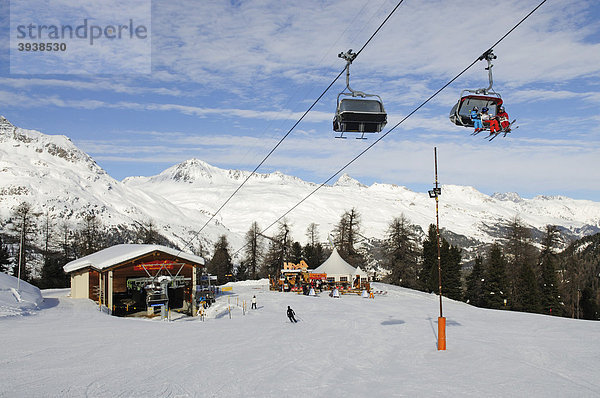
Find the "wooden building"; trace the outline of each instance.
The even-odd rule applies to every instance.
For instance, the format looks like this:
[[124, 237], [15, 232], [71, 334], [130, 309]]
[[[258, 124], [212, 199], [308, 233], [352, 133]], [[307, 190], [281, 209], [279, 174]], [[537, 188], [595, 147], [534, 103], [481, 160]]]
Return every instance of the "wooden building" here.
[[108, 308], [110, 312], [116, 315], [125, 315], [142, 312], [153, 313], [154, 306], [162, 305], [194, 315], [196, 314], [194, 293], [196, 284], [196, 268], [204, 266], [205, 262], [203, 258], [163, 246], [139, 244], [122, 244], [113, 246], [70, 262], [64, 266], [64, 271], [71, 277], [71, 297], [91, 299]]

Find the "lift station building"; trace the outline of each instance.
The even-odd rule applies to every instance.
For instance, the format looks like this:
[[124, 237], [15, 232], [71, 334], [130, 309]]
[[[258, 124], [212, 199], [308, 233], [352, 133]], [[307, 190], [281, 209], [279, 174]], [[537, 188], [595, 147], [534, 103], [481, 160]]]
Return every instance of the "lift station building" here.
[[144, 313], [151, 315], [157, 307], [162, 306], [195, 315], [196, 313], [194, 294], [196, 285], [196, 269], [205, 266], [204, 258], [160, 245], [136, 244], [119, 244], [67, 263], [64, 267], [64, 271], [71, 276], [71, 297], [91, 299], [108, 308], [109, 312], [115, 315], [127, 315]]

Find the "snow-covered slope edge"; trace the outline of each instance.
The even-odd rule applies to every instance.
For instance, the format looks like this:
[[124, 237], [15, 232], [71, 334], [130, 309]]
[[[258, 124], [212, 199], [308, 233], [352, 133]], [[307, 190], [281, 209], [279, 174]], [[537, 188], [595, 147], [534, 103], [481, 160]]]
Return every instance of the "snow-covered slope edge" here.
[[4, 273], [0, 272], [0, 317], [20, 315], [28, 314], [38, 309], [43, 302], [42, 294], [38, 288], [26, 282], [22, 281], [18, 282], [17, 278]]

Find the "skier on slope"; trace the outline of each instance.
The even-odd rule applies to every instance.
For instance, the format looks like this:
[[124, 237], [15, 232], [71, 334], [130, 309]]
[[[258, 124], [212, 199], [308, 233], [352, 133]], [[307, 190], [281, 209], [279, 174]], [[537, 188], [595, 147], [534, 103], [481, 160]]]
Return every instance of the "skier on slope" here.
[[287, 315], [291, 322], [296, 323], [297, 323], [297, 320], [295, 318], [295, 312], [290, 308], [292, 307], [288, 306], [287, 313]]
[[256, 302], [257, 302], [256, 297], [255, 295], [254, 295], [251, 302], [252, 303], [251, 305], [251, 309], [257, 309]]

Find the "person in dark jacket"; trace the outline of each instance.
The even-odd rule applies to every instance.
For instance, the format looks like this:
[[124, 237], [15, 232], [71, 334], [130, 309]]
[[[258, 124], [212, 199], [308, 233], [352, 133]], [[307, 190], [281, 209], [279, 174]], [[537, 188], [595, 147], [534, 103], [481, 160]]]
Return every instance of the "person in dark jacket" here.
[[290, 308], [292, 307], [288, 306], [287, 313], [287, 315], [291, 322], [296, 323], [297, 323], [297, 320], [295, 318], [295, 312]]

